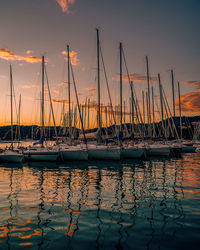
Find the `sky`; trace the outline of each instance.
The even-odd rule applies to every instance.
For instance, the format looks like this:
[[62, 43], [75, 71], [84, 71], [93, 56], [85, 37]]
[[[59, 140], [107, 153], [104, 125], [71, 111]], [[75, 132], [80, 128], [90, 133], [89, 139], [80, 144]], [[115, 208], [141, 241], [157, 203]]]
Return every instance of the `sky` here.
[[[16, 105], [14, 109], [14, 121], [17, 122], [16, 113], [18, 109], [19, 97], [21, 93], [21, 125], [40, 124], [41, 61], [41, 56], [45, 55], [47, 73], [51, 92], [56, 120], [56, 124], [60, 125], [62, 106], [63, 101], [67, 111], [67, 74], [66, 45], [69, 44], [80, 103], [84, 104], [87, 96], [91, 103], [97, 102], [96, 29], [99, 27], [100, 39], [112, 100], [114, 106], [119, 104], [119, 43], [122, 42], [128, 68], [131, 75], [138, 100], [142, 110], [142, 91], [147, 92], [145, 56], [148, 56], [150, 74], [152, 78], [151, 85], [154, 89], [156, 107], [159, 107], [159, 94], [157, 76], [160, 72], [162, 85], [171, 108], [172, 102], [171, 77], [170, 70], [174, 69], [176, 102], [178, 103], [177, 81], [180, 81], [182, 110], [183, 115], [200, 115], [200, 69], [199, 65], [200, 51], [200, 35], [199, 31], [200, 21], [200, 0], [194, 0], [100, 0], [2, 0], [0, 11], [0, 28], [1, 32], [0, 41], [0, 125], [10, 125], [10, 96], [9, 83], [10, 79], [9, 72], [10, 64], [12, 65], [13, 81], [15, 92], [14, 96]], [[124, 79], [123, 84], [123, 103], [125, 100], [125, 109], [128, 113], [129, 107], [130, 89], [126, 75], [125, 67], [123, 66]], [[103, 70], [101, 63], [101, 105], [108, 105], [109, 101]], [[47, 91], [45, 91], [45, 120], [47, 124], [49, 114], [49, 104]], [[71, 85], [72, 102], [76, 103], [73, 86]], [[92, 116], [95, 125], [96, 116], [93, 111]], [[178, 116], [178, 105], [175, 112]], [[159, 120], [159, 112], [156, 112]]]

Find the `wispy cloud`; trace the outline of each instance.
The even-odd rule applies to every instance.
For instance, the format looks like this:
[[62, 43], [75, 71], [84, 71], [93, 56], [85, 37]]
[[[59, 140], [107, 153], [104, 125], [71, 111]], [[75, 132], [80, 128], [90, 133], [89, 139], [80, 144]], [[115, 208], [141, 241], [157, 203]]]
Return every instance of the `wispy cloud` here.
[[86, 91], [94, 93], [92, 92], [96, 92], [96, 89], [91, 87], [88, 87], [84, 89], [86, 90]]
[[68, 100], [62, 100], [52, 99], [52, 102], [55, 103], [68, 104], [69, 103]]
[[40, 86], [36, 84], [27, 84], [20, 87], [24, 89], [38, 88]]
[[[147, 76], [135, 73], [131, 74], [129, 74], [130, 80], [136, 82], [146, 82], [147, 80]], [[154, 82], [157, 81], [157, 77], [150, 77], [150, 81]], [[128, 82], [128, 75], [123, 75], [123, 80], [127, 80]]]
[[[127, 74], [122, 75], [123, 82], [124, 81], [128, 81], [130, 77], [130, 81], [137, 82], [146, 82], [147, 80], [147, 76], [136, 73], [131, 73], [133, 74], [129, 74], [129, 78]], [[156, 82], [157, 81], [157, 77], [150, 77], [150, 81], [152, 82]], [[119, 80], [120, 78], [120, 76], [117, 76], [117, 78], [113, 78], [112, 80]]]
[[[180, 83], [184, 84], [189, 85], [196, 87], [197, 91], [190, 92], [183, 95], [181, 95], [181, 107], [182, 111], [187, 112], [200, 112], [200, 81], [183, 81]], [[178, 107], [178, 101], [177, 99], [176, 104]]]
[[[78, 65], [80, 61], [77, 56], [77, 52], [73, 51], [69, 52], [69, 53], [71, 60], [71, 62], [73, 66], [77, 66]], [[62, 55], [67, 56], [67, 54], [68, 56], [67, 51], [62, 51]], [[66, 60], [67, 60], [67, 57], [63, 58]]]
[[5, 49], [6, 48], [1, 48], [0, 51], [0, 58], [4, 60], [11, 61], [24, 61], [28, 63], [34, 63], [41, 62], [41, 58], [36, 57], [32, 56], [24, 56], [18, 55], [10, 51]]
[[71, 7], [75, 2], [75, 0], [56, 0], [56, 1], [60, 6], [62, 10], [62, 12], [70, 14], [68, 13], [71, 13], [70, 9]]
[[[200, 92], [190, 92], [181, 96], [181, 107], [182, 111], [188, 112], [192, 113], [190, 112], [200, 112]], [[178, 105], [178, 101], [176, 101], [176, 105]]]
[[188, 85], [190, 85], [196, 87], [199, 92], [200, 90], [200, 81], [184, 81], [181, 83]]
[[0, 75], [0, 79], [6, 79], [8, 77], [5, 75]]

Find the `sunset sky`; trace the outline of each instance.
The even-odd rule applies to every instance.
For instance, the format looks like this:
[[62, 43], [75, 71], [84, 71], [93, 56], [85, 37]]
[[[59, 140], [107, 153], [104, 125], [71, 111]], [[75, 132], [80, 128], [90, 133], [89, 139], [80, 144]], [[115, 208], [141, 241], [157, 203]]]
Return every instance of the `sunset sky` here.
[[[39, 123], [40, 115], [41, 67], [41, 57], [44, 53], [46, 60], [46, 65], [57, 123], [59, 126], [62, 102], [67, 100], [67, 77], [66, 44], [70, 45], [72, 59], [80, 102], [84, 103], [87, 96], [93, 102], [97, 101], [96, 56], [96, 35], [95, 30], [98, 26], [100, 33], [100, 40], [114, 106], [119, 104], [119, 42], [122, 42], [130, 74], [134, 74], [133, 80], [139, 102], [142, 105], [142, 91], [147, 91], [145, 57], [149, 57], [150, 74], [153, 80], [151, 84], [154, 88], [155, 100], [159, 105], [158, 92], [158, 82], [154, 79], [160, 72], [162, 83], [170, 104], [172, 104], [171, 79], [170, 70], [174, 69], [176, 101], [178, 99], [177, 86], [177, 81], [180, 81], [183, 115], [200, 115], [200, 35], [199, 31], [200, 23], [200, 0], [194, 0], [76, 0], [3, 0], [0, 6], [0, 83], [1, 87], [0, 96], [0, 125], [8, 125], [10, 121], [9, 72], [9, 64], [12, 64], [16, 103], [18, 107], [19, 95], [22, 95], [21, 118], [21, 124], [32, 124]], [[102, 86], [101, 84], [102, 104], [107, 105], [109, 101], [102, 69], [101, 72]], [[123, 97], [129, 110], [128, 101], [130, 94], [130, 89], [127, 81], [123, 81]], [[73, 86], [72, 88], [72, 101], [75, 101]], [[49, 107], [48, 100], [44, 103]], [[46, 111], [46, 121], [48, 116]]]

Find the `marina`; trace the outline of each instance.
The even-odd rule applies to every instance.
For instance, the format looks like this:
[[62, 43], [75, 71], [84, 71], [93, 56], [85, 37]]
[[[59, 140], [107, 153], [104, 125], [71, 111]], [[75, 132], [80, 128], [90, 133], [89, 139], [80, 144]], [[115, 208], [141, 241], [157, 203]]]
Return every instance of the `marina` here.
[[0, 16], [0, 213], [0, 250], [16, 250], [20, 249], [37, 250], [155, 250], [199, 250], [200, 214], [200, 89], [199, 51], [200, 1], [176, 0], [171, 1], [147, 0], [120, 1], [116, 0], [45, 0], [41, 1], [21, 0], [1, 1]]

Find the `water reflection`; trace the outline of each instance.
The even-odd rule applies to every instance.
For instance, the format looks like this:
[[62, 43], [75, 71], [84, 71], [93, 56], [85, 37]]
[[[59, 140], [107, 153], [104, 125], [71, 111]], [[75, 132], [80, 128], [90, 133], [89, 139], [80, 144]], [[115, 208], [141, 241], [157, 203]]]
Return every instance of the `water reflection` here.
[[0, 248], [11, 249], [20, 246], [27, 246], [34, 249], [83, 249], [87, 248], [94, 249], [121, 249], [125, 248], [130, 249], [181, 248], [186, 248], [192, 239], [193, 247], [197, 242], [197, 230], [199, 226], [197, 222], [200, 211], [196, 204], [199, 200], [199, 192], [200, 174], [199, 165], [200, 155], [186, 155], [181, 159], [167, 159], [144, 161], [100, 162], [68, 163], [60, 165], [53, 163], [29, 163], [22, 166], [1, 165], [0, 178]]

